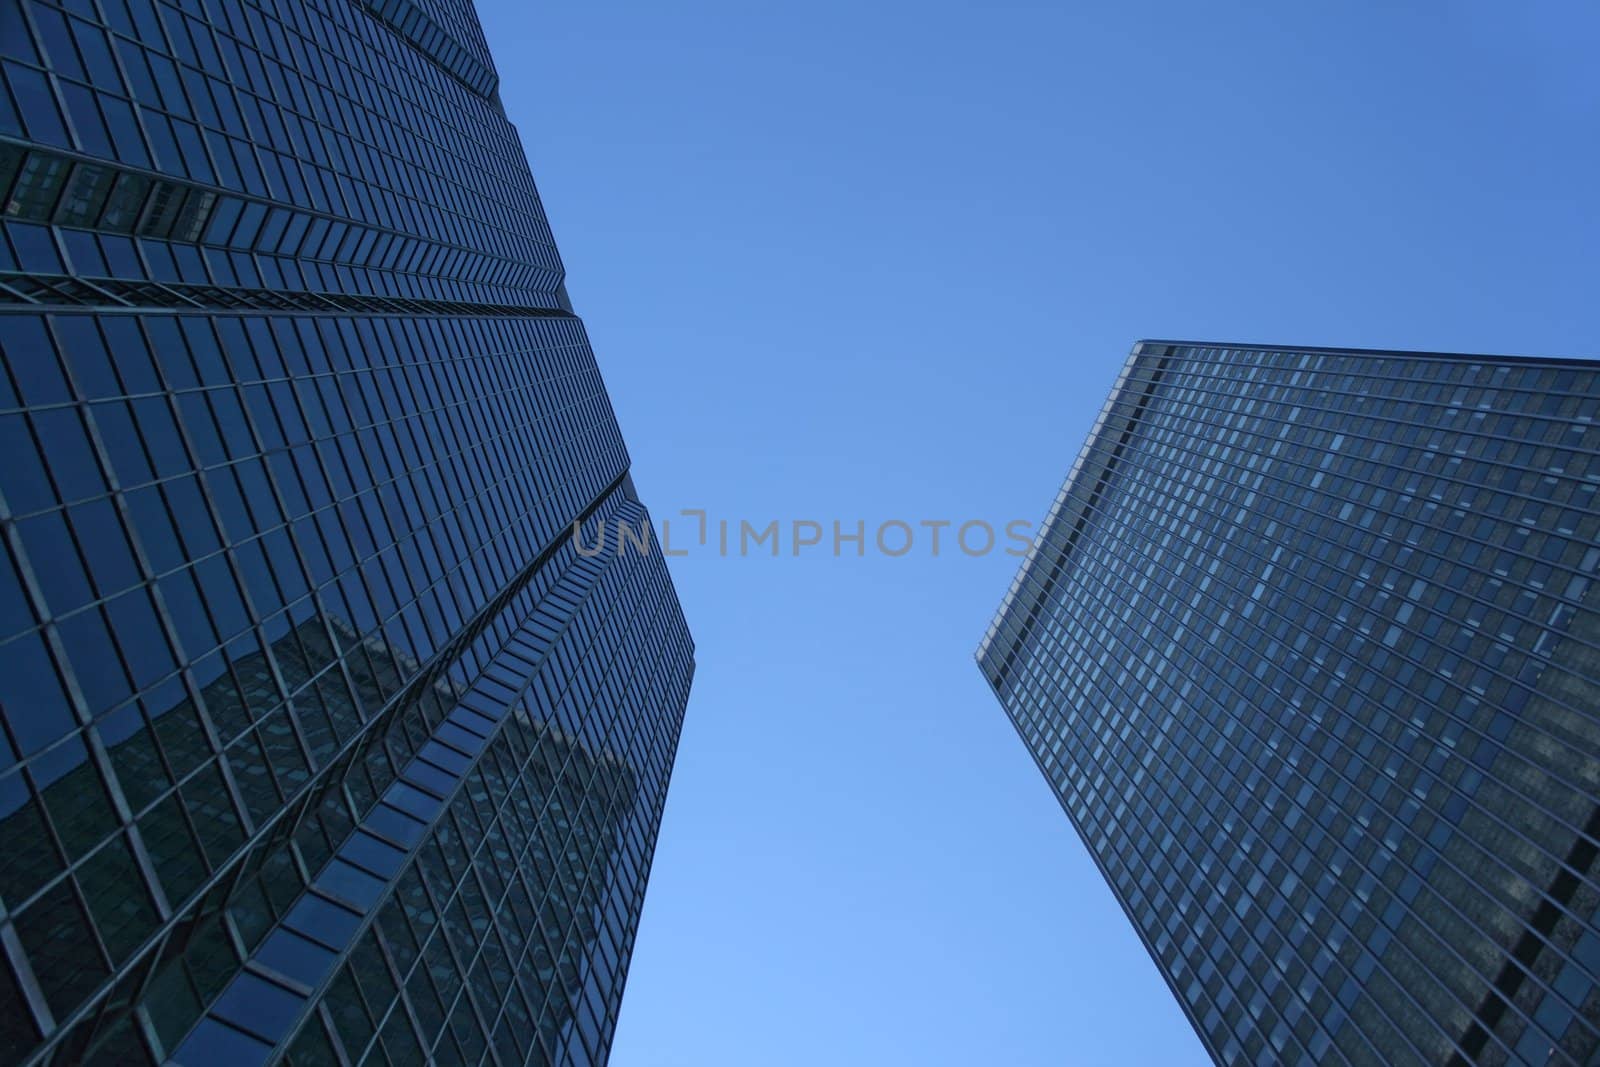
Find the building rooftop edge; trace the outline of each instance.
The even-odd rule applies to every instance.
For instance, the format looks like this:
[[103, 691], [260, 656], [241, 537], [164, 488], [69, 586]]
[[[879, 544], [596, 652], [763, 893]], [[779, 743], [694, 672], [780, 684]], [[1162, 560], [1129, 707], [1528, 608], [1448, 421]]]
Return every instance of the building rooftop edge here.
[[1126, 386], [1132, 367], [1145, 353], [1145, 341], [1133, 345], [1055, 497], [1050, 505], [1026, 556], [1016, 571], [975, 652], [974, 658], [981, 665], [995, 638], [1002, 623], [1015, 605], [1016, 598], [1035, 566], [1067, 499], [1104, 429], [1109, 415]]
[[1162, 338], [1144, 338], [1134, 342], [1133, 351], [1137, 353], [1148, 347], [1166, 346], [1171, 347], [1232, 349], [1280, 352], [1298, 352], [1396, 357], [1458, 361], [1493, 361], [1512, 360], [1594, 368], [1600, 368], [1600, 356], [1551, 356], [1499, 353], [1462, 353], [1419, 350], [1361, 348], [1348, 347]]
[[[1040, 555], [1068, 497], [1105, 427], [1108, 414], [1125, 388], [1132, 366], [1143, 356], [1162, 357], [1179, 348], [1224, 349], [1271, 352], [1295, 352], [1477, 362], [1524, 362], [1555, 366], [1600, 369], [1600, 357], [1557, 357], [1433, 352], [1392, 349], [1373, 349], [1149, 338], [1134, 342], [1110, 392], [1051, 505], [1025, 558], [1019, 566], [974, 653], [974, 659], [982, 668], [1003, 623], [1017, 604], [1017, 597], [1039, 560]], [[985, 679], [995, 684], [990, 671], [984, 669]]]

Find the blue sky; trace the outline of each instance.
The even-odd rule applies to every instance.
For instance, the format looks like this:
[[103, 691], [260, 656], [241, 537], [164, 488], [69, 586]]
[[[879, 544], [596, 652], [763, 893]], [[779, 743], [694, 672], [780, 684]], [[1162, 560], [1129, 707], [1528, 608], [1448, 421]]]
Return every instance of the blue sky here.
[[[734, 521], [1039, 520], [1132, 342], [1146, 337], [1600, 356], [1600, 79], [1592, 64], [1600, 12], [1592, 3], [1107, 4], [822, 0], [809, 3], [478, 0], [510, 115], [519, 127], [634, 458], [635, 481], [659, 520], [691, 507]], [[1014, 571], [1013, 557], [928, 556], [924, 542], [904, 558], [722, 558], [702, 552], [672, 562], [700, 660], [614, 1052], [614, 1067], [1199, 1063], [1202, 1050], [974, 666], [971, 653]]]

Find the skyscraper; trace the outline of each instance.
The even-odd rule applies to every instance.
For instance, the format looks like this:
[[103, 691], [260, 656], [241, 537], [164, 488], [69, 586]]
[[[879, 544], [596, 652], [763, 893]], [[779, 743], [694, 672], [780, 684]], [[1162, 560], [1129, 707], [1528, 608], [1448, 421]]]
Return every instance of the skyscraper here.
[[1600, 362], [1145, 342], [1135, 347], [977, 655], [980, 667], [1211, 1054], [1222, 1063], [1592, 1063], [1600, 1043], [1600, 695]]
[[474, 12], [467, 0], [8, 0], [0, 5], [0, 1019], [0, 1062], [395, 1063], [601, 1064], [606, 1059], [693, 669], [693, 646], [659, 551], [579, 550], [568, 535], [575, 520], [649, 526], [594, 358], [565, 294], [562, 269]]

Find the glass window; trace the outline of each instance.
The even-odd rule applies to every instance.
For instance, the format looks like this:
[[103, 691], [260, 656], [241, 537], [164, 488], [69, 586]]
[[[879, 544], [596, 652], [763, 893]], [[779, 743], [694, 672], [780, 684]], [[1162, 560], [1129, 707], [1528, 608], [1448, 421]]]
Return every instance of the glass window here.
[[277, 1041], [286, 1035], [305, 1007], [305, 999], [283, 987], [248, 972], [238, 975], [212, 1008], [213, 1014], [270, 1040]]
[[146, 588], [139, 588], [112, 599], [105, 608], [117, 638], [117, 647], [125, 658], [138, 686], [143, 689], [175, 671], [176, 665], [161, 622]]
[[124, 795], [133, 811], [140, 812], [171, 786], [171, 779], [162, 760], [151, 730], [137, 706], [129, 705], [116, 710], [98, 721], [97, 727]]
[[106, 485], [77, 408], [68, 407], [34, 411], [31, 417], [54, 479], [64, 501], [80, 500], [106, 492]]
[[84, 163], [75, 167], [55, 213], [54, 222], [59, 226], [92, 227], [98, 220], [115, 181], [115, 173], [107, 167]]
[[101, 938], [114, 964], [123, 962], [154, 930], [158, 921], [155, 910], [127, 845], [121, 836], [116, 836], [86, 860], [78, 870], [78, 879]]
[[202, 1019], [177, 1050], [176, 1058], [186, 1063], [228, 1064], [232, 1067], [252, 1067], [266, 1063], [273, 1050], [272, 1045], [209, 1016]]
[[370, 908], [380, 896], [385, 884], [379, 879], [354, 866], [339, 859], [334, 859], [318, 876], [316, 883], [319, 888], [363, 909]]
[[263, 944], [255, 957], [260, 963], [310, 987], [317, 987], [328, 974], [337, 958], [336, 954], [320, 945], [284, 928], [277, 928]]
[[91, 715], [96, 715], [127, 699], [131, 691], [129, 680], [116, 653], [110, 632], [99, 610], [91, 608], [60, 620], [57, 625], [58, 634], [72, 666], [74, 678]]
[[66, 1015], [107, 975], [108, 970], [71, 880], [66, 879], [56, 883], [16, 918], [15, 929], [28, 954], [32, 968], [52, 1012]]
[[7, 315], [6, 329], [0, 343], [6, 357], [6, 366], [16, 380], [20, 398], [27, 405], [46, 405], [70, 402], [73, 398], [56, 356], [54, 347], [41, 316], [27, 314]]
[[114, 186], [108, 196], [99, 219], [99, 227], [119, 233], [132, 233], [142, 215], [153, 184], [148, 177], [123, 171], [116, 177]]
[[64, 867], [58, 849], [44, 819], [43, 808], [22, 773], [15, 772], [0, 778], [0, 844], [11, 858], [10, 862], [0, 865], [0, 894], [9, 909], [15, 911]]
[[33, 152], [25, 160], [12, 186], [10, 198], [5, 207], [5, 214], [9, 217], [32, 221], [43, 221], [50, 218], [70, 170], [70, 164], [64, 159], [51, 153]]
[[69, 511], [72, 529], [84, 551], [95, 586], [101, 596], [114, 594], [138, 582], [141, 575], [116, 507], [106, 498], [72, 507]]
[[348, 944], [360, 922], [359, 916], [348, 909], [314, 893], [306, 893], [291, 910], [285, 921], [287, 926], [316, 941], [342, 951]]
[[62, 512], [50, 512], [19, 521], [17, 526], [36, 580], [43, 591], [47, 605], [57, 615], [64, 614], [90, 601], [93, 596], [83, 564]]
[[6, 457], [7, 468], [4, 489], [7, 504], [13, 514], [23, 514], [55, 506], [57, 499], [26, 418], [23, 414], [0, 415], [0, 449]]

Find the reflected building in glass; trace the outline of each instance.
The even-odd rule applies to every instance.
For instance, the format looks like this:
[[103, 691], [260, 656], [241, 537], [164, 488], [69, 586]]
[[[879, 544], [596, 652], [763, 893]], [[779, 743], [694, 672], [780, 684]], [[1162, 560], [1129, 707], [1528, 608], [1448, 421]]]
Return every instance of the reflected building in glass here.
[[463, 0], [120, 0], [70, 5], [21, 0], [0, 5], [0, 901], [0, 1061], [9, 1063], [600, 1064], [606, 1061], [693, 669], [693, 645], [658, 547], [577, 551], [573, 522], [650, 527], [599, 372], [564, 290], [563, 271], [471, 5]]
[[977, 655], [980, 667], [1211, 1054], [1221, 1063], [1590, 1064], [1600, 1049], [1600, 698], [1600, 362], [1145, 342], [1135, 347]]

